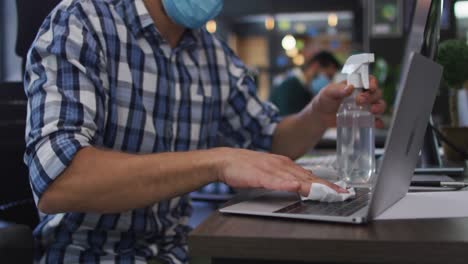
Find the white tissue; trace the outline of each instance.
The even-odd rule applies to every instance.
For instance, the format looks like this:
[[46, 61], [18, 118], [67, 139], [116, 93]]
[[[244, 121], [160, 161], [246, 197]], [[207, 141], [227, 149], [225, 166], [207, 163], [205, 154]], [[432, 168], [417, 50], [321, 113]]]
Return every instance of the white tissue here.
[[339, 193], [327, 186], [323, 184], [317, 183], [312, 183], [310, 191], [308, 197], [300, 197], [304, 200], [310, 200], [324, 202], [342, 202], [355, 197], [355, 192], [354, 188], [347, 188], [346, 182], [339, 181], [334, 183], [342, 188], [348, 190], [348, 193]]

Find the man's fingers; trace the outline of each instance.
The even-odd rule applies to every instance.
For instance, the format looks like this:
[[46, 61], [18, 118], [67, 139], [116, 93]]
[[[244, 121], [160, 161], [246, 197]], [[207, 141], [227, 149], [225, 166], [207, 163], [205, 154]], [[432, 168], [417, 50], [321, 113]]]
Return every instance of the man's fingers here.
[[369, 103], [371, 103], [372, 104], [377, 102], [382, 99], [383, 94], [382, 90], [379, 89], [370, 94], [369, 99], [368, 97]]
[[367, 90], [367, 91], [360, 93], [356, 98], [357, 105], [358, 104], [362, 105], [369, 104], [373, 104], [381, 100], [382, 96], [382, 92], [381, 90], [377, 90], [373, 91]]
[[385, 101], [380, 99], [381, 100], [379, 100], [371, 106], [371, 113], [373, 113], [375, 115], [379, 115], [384, 113], [386, 108], [386, 103]]
[[274, 170], [278, 170], [283, 172], [291, 177], [296, 178], [304, 178], [308, 177], [309, 173], [310, 172], [304, 169], [304, 168], [300, 166], [290, 159], [286, 158], [287, 159], [282, 159], [280, 163], [277, 168], [274, 168]]
[[385, 125], [382, 119], [378, 118], [376, 118], [375, 123], [375, 127], [379, 129], [383, 129], [385, 126]]
[[351, 85], [346, 85], [346, 83], [342, 82], [341, 83], [329, 85], [324, 91], [326, 94], [326, 96], [335, 100], [341, 100], [351, 95], [354, 89], [355, 88]]
[[306, 181], [302, 181], [300, 186], [299, 193], [300, 195], [304, 197], [308, 197], [311, 189], [311, 184], [313, 183]]
[[293, 192], [297, 192], [299, 191], [301, 186], [300, 182], [296, 181], [290, 181], [284, 180], [280, 183], [283, 191]]
[[313, 172], [304, 169], [298, 165], [295, 165], [300, 169], [298, 176], [302, 178], [304, 187], [303, 185], [300, 190], [307, 191], [306, 195], [307, 197], [309, 190], [310, 192], [310, 185], [313, 183], [320, 183], [325, 185], [331, 188], [339, 193], [347, 193], [349, 192], [345, 189], [341, 188], [341, 187], [326, 180], [320, 178], [314, 175]]
[[325, 182], [324, 184], [336, 191], [336, 192], [341, 193], [350, 193], [347, 190], [337, 185], [330, 182]]
[[[275, 184], [284, 184], [287, 182], [289, 182], [288, 186], [277, 187], [280, 188], [284, 188], [280, 190], [296, 192], [303, 196], [308, 196], [310, 189], [312, 183], [317, 181], [310, 172], [304, 169], [298, 165], [291, 161], [291, 163], [285, 164], [282, 164], [287, 165], [277, 169], [276, 173], [278, 173], [282, 179], [275, 182]], [[285, 188], [289, 188], [289, 190], [283, 189]]]
[[374, 104], [380, 101], [382, 97], [383, 93], [381, 89], [379, 89], [377, 80], [374, 76], [370, 76], [369, 82], [370, 84], [369, 89], [362, 93], [358, 95], [356, 99], [358, 104], [362, 105], [367, 104]]
[[369, 90], [370, 92], [374, 92], [378, 90], [379, 90], [378, 87], [378, 83], [377, 79], [373, 76], [370, 76], [369, 79]]
[[301, 188], [301, 192], [304, 192], [303, 196], [308, 196], [309, 192], [310, 192], [310, 188], [313, 183], [317, 183], [325, 185], [329, 187], [339, 193], [347, 193], [349, 192], [345, 189], [341, 188], [341, 187], [326, 180], [320, 178], [316, 176], [311, 172], [307, 171], [308, 173], [305, 179], [304, 178], [302, 184]]
[[294, 192], [298, 192], [300, 188], [300, 184], [298, 181], [292, 180], [288, 180], [281, 177], [271, 178], [273, 177], [263, 177], [263, 179], [261, 183], [262, 187], [267, 189], [274, 190], [283, 191]]
[[339, 193], [348, 193], [348, 191], [346, 189], [342, 188], [339, 186], [326, 180], [319, 178], [315, 176], [311, 176], [313, 181], [327, 186]]
[[317, 183], [325, 185], [336, 191], [338, 193], [350, 193], [345, 189], [344, 189], [339, 186], [329, 182], [325, 181], [321, 181], [317, 182], [317, 181], [312, 182], [308, 181], [303, 181], [302, 183], [301, 181], [300, 192], [299, 192], [302, 196], [306, 197], [309, 195], [311, 188], [312, 184], [316, 184]]
[[326, 185], [339, 193], [347, 193], [348, 191], [332, 183], [317, 177], [311, 172], [303, 168], [287, 158], [275, 155], [275, 162], [271, 164], [272, 165], [265, 169], [265, 176], [259, 179], [260, 183], [264, 188], [283, 191], [298, 192], [303, 196], [308, 196], [312, 183], [318, 183]]

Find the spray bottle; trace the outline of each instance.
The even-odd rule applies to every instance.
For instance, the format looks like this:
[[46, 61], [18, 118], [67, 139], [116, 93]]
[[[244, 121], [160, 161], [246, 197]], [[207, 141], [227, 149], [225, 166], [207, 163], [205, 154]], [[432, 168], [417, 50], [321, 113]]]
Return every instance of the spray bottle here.
[[344, 100], [337, 114], [337, 167], [339, 174], [345, 182], [353, 186], [370, 187], [371, 183], [371, 179], [375, 172], [375, 158], [374, 154], [375, 150], [374, 135], [374, 116], [369, 110], [369, 106], [361, 106], [356, 103], [356, 96], [360, 93], [369, 88], [369, 64], [374, 62], [374, 54], [358, 54], [350, 57], [346, 62], [341, 73], [348, 74], [347, 81], [349, 85], [353, 85], [355, 89], [352, 95]]

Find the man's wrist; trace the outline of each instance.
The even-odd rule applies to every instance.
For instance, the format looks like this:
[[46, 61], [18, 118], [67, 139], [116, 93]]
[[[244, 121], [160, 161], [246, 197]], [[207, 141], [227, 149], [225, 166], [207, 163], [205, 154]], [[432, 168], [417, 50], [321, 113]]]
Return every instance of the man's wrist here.
[[224, 170], [226, 162], [226, 157], [228, 148], [220, 147], [219, 148], [215, 148], [207, 150], [206, 151], [207, 155], [206, 155], [208, 167], [209, 168], [210, 180], [212, 182], [223, 182]]
[[303, 117], [308, 124], [312, 124], [317, 128], [321, 129], [325, 131], [328, 127], [328, 124], [326, 116], [322, 113], [320, 112], [317, 100], [313, 100], [302, 112]]

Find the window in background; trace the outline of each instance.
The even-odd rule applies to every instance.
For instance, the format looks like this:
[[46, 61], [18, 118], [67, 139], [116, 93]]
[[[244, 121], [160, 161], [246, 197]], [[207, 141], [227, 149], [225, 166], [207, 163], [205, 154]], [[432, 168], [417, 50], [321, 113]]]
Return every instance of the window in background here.
[[458, 37], [459, 38], [467, 40], [467, 44], [468, 42], [468, 1], [457, 1], [455, 4], [454, 8], [458, 31], [457, 33]]
[[21, 59], [16, 55], [15, 50], [17, 31], [16, 2], [10, 0], [6, 1], [1, 1], [0, 6], [0, 68], [0, 82], [17, 82], [22, 80]]

